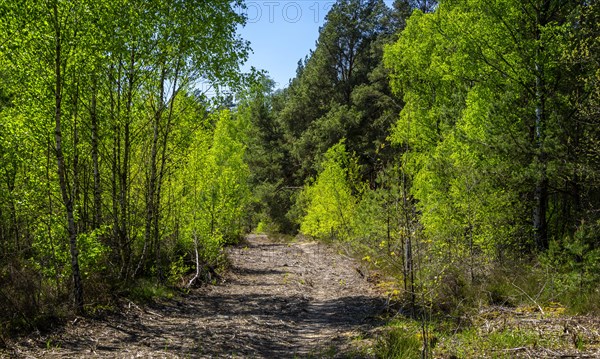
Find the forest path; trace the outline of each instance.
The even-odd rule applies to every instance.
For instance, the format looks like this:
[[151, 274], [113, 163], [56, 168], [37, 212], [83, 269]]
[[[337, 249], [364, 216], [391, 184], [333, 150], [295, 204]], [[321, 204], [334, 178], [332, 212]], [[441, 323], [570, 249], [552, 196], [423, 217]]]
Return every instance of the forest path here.
[[133, 304], [123, 314], [103, 320], [82, 319], [49, 336], [22, 342], [15, 347], [13, 353], [21, 357], [65, 358], [82, 357], [102, 357], [135, 358], [139, 357], [168, 358], [184, 357], [201, 358], [232, 358], [365, 357], [354, 348], [365, 332], [380, 324], [376, 318], [384, 306], [384, 300], [362, 274], [354, 260], [336, 253], [329, 247], [313, 242], [276, 243], [265, 236], [250, 235], [241, 245], [229, 249], [231, 268], [219, 285], [202, 287], [181, 298], [165, 301], [147, 308], [141, 308]]

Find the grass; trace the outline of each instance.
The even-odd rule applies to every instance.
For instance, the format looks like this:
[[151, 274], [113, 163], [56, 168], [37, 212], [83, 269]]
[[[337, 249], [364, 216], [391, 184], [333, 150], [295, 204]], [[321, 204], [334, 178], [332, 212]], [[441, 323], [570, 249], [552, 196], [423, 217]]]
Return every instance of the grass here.
[[378, 342], [376, 352], [378, 357], [383, 358], [406, 359], [419, 358], [421, 355], [422, 344], [416, 335], [399, 329], [392, 329]]
[[538, 334], [532, 330], [506, 329], [485, 334], [476, 328], [471, 328], [453, 336], [444, 338], [444, 344], [440, 346], [439, 354], [452, 355], [461, 358], [475, 358], [480, 357], [503, 358], [512, 358], [519, 351], [536, 346], [540, 338]]
[[176, 292], [175, 290], [162, 284], [157, 281], [146, 279], [138, 279], [132, 286], [129, 292], [129, 297], [133, 300], [147, 303], [155, 301], [161, 299], [171, 299], [175, 296]]
[[[530, 329], [505, 329], [484, 334], [477, 328], [470, 328], [458, 333], [444, 332], [439, 329], [445, 326], [440, 324], [436, 330], [430, 325], [427, 333], [430, 344], [428, 350], [428, 357], [459, 358], [512, 358], [518, 351], [534, 347], [539, 344], [551, 346], [548, 340], [544, 340], [538, 333]], [[379, 337], [374, 347], [375, 356], [379, 358], [396, 359], [422, 358], [423, 338], [421, 324], [414, 320], [406, 318], [402, 321], [392, 321]]]
[[[546, 315], [542, 315], [537, 309], [531, 306], [520, 306], [512, 309], [504, 308], [500, 309], [486, 308], [484, 313], [475, 315], [463, 326], [457, 327], [455, 322], [435, 319], [426, 324], [429, 345], [427, 351], [427, 358], [513, 358], [521, 356], [535, 357], [549, 351], [568, 355], [590, 353], [597, 353], [600, 348], [600, 336], [591, 329], [595, 328], [597, 320], [587, 317], [576, 318], [565, 315], [562, 307], [545, 307]], [[382, 332], [373, 348], [376, 358], [421, 358], [423, 345], [422, 323], [414, 319], [405, 317], [391, 320]]]
[[406, 331], [400, 328], [392, 328], [386, 332], [377, 342], [375, 348], [376, 357], [380, 358], [409, 359], [421, 357], [422, 344], [419, 338], [416, 334], [409, 331]]
[[[425, 305], [417, 305], [412, 318], [393, 319], [372, 347], [377, 358], [420, 358], [424, 342], [419, 317], [427, 313], [430, 343], [427, 358], [494, 358], [535, 357], [551, 351], [563, 355], [600, 353], [600, 334], [593, 330], [598, 327], [598, 318], [592, 315], [600, 314], [600, 288], [588, 272], [553, 266], [543, 261], [534, 261], [526, 259], [507, 259], [502, 263], [491, 263], [474, 277], [469, 277], [467, 269], [460, 267], [443, 272], [443, 276], [430, 277], [426, 270], [422, 276], [420, 289], [427, 297], [417, 299]], [[383, 279], [378, 281], [377, 286], [389, 299], [391, 308], [402, 308], [398, 312], [407, 313], [406, 293], [399, 286], [401, 279]], [[371, 256], [362, 254], [363, 261], [371, 263]], [[382, 270], [390, 278], [399, 273]]]
[[405, 359], [420, 358], [422, 354], [423, 344], [423, 338], [419, 323], [410, 319], [403, 320], [391, 320], [378, 337], [374, 347], [374, 353], [377, 358], [396, 359]]

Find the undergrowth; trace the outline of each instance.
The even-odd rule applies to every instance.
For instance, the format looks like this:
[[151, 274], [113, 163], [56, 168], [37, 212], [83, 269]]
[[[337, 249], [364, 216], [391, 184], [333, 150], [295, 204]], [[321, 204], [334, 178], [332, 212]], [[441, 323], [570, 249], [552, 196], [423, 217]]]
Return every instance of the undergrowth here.
[[138, 279], [131, 287], [128, 292], [128, 298], [136, 302], [149, 303], [161, 299], [170, 299], [174, 297], [177, 291], [172, 287], [166, 285], [158, 281], [149, 279]]
[[574, 330], [568, 323], [575, 315], [592, 316], [600, 313], [600, 252], [587, 239], [574, 237], [564, 242], [553, 242], [546, 253], [486, 263], [474, 272], [466, 265], [458, 263], [449, 268], [432, 261], [415, 271], [415, 295], [404, 289], [402, 273], [373, 265], [372, 256], [362, 261], [383, 273], [378, 280], [378, 286], [388, 297], [392, 316], [387, 326], [379, 336], [373, 349], [378, 358], [511, 358], [530, 354], [540, 350], [575, 353], [587, 350], [599, 350], [599, 337], [591, 335], [595, 320]]

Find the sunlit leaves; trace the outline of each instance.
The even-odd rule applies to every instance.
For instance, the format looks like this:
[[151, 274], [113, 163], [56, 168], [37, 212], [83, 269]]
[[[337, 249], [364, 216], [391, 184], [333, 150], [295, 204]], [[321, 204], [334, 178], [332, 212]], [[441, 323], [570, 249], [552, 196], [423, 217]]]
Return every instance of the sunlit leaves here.
[[[222, 157], [208, 167], [223, 185], [218, 191], [243, 196], [238, 171], [220, 169], [235, 167], [243, 154], [243, 147], [231, 146], [225, 142], [239, 140], [239, 128], [222, 130], [218, 125], [215, 143], [226, 143], [213, 151], [212, 129], [202, 122], [208, 107], [201, 96], [191, 96], [199, 82], [240, 83], [239, 65], [247, 57], [248, 45], [235, 33], [244, 18], [237, 8], [242, 5], [240, 1], [160, 1], [118, 0], [112, 1], [52, 0], [47, 2], [25, 1], [0, 1], [0, 170], [0, 273], [7, 260], [5, 253], [15, 253], [33, 263], [44, 279], [55, 281], [57, 296], [68, 286], [67, 234], [71, 235], [71, 254], [81, 260], [84, 277], [90, 278], [105, 269], [115, 278], [126, 281], [140, 275], [146, 275], [170, 261], [178, 241], [181, 212], [172, 209], [184, 200], [174, 194], [182, 185], [178, 176], [191, 146], [197, 146], [198, 161], [211, 152], [220, 152]], [[239, 233], [239, 224], [232, 219], [241, 212], [217, 207], [229, 216], [219, 224], [223, 237]], [[194, 144], [200, 127], [208, 134], [209, 146]], [[144, 224], [152, 221], [154, 242], [147, 241]], [[240, 207], [245, 200], [230, 200], [224, 201]], [[68, 234], [65, 211], [71, 214]], [[55, 137], [61, 140], [61, 155]], [[151, 161], [157, 171], [149, 171]]]
[[[406, 104], [394, 129], [392, 141], [410, 150], [404, 156], [405, 168], [413, 177], [413, 192], [418, 203], [425, 232], [439, 243], [458, 243], [471, 248], [491, 249], [490, 245], [515, 241], [516, 232], [522, 233], [521, 243], [527, 243], [527, 219], [534, 204], [524, 201], [543, 172], [537, 153], [542, 150], [549, 154], [543, 161], [548, 161], [550, 172], [561, 171], [552, 165], [552, 156], [560, 156], [562, 150], [557, 146], [567, 114], [564, 110], [564, 96], [556, 92], [543, 93], [544, 109], [549, 114], [542, 124], [535, 124], [536, 111], [541, 105], [534, 95], [540, 91], [540, 76], [536, 69], [543, 68], [542, 83], [560, 87], [560, 57], [565, 45], [565, 37], [571, 26], [568, 21], [571, 7], [564, 4], [553, 4], [552, 13], [533, 15], [543, 10], [531, 4], [526, 6], [514, 1], [485, 2], [471, 0], [441, 2], [433, 14], [426, 14], [416, 11], [409, 20], [398, 41], [386, 49], [385, 61], [392, 73], [392, 88], [404, 97]], [[533, 128], [543, 131], [539, 141], [534, 141], [531, 132]]]
[[351, 233], [356, 201], [352, 193], [349, 181], [348, 170], [350, 161], [343, 142], [340, 142], [329, 149], [325, 155], [325, 159], [321, 165], [322, 169], [316, 179], [315, 183], [306, 187], [302, 195], [307, 203], [306, 214], [302, 219], [300, 228], [303, 233], [319, 238], [326, 238], [348, 239]]
[[214, 133], [207, 130], [198, 130], [193, 140], [187, 160], [187, 164], [181, 173], [182, 191], [185, 208], [182, 214], [187, 219], [184, 225], [184, 229], [188, 240], [197, 239], [202, 250], [201, 254], [209, 263], [217, 259], [225, 240], [234, 239], [242, 233], [242, 218], [250, 197], [248, 182], [249, 171], [244, 159], [247, 130], [244, 122], [235, 117], [227, 110], [213, 116], [216, 122]]

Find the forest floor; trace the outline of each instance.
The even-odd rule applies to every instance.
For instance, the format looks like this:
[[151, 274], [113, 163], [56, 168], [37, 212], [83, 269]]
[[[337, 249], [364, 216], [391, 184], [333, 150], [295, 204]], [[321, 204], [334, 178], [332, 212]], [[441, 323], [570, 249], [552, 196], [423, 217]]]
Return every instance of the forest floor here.
[[[137, 304], [122, 298], [114, 313], [94, 317], [78, 318], [47, 332], [35, 332], [7, 343], [7, 349], [0, 349], [0, 358], [85, 358], [89, 357], [120, 358], [328, 358], [421, 357], [422, 328], [419, 322], [401, 315], [402, 310], [388, 308], [386, 301], [387, 296], [378, 273], [370, 272], [356, 261], [323, 244], [297, 239], [291, 242], [276, 241], [265, 236], [252, 235], [240, 244], [228, 249], [229, 268], [216, 285], [204, 285], [168, 299], [156, 299], [150, 304]], [[430, 352], [432, 358], [600, 358], [600, 316], [567, 316], [564, 308], [557, 304], [544, 307], [532, 306], [505, 307], [484, 306], [464, 319], [469, 324], [443, 330], [432, 322], [430, 336], [435, 345]]]
[[0, 357], [37, 358], [60, 358], [95, 357], [126, 358], [176, 358], [181, 357], [218, 358], [249, 357], [253, 358], [340, 357], [367, 356], [364, 347], [372, 343], [372, 333], [382, 322], [379, 315], [385, 308], [385, 299], [366, 278], [364, 270], [352, 259], [337, 253], [327, 246], [313, 242], [298, 241], [287, 243], [274, 241], [264, 236], [252, 235], [239, 245], [228, 249], [230, 268], [217, 285], [207, 285], [175, 298], [161, 300], [150, 305], [140, 305], [124, 302], [120, 313], [108, 315], [99, 319], [79, 318], [50, 333], [34, 333], [11, 344], [8, 351], [0, 352]]

